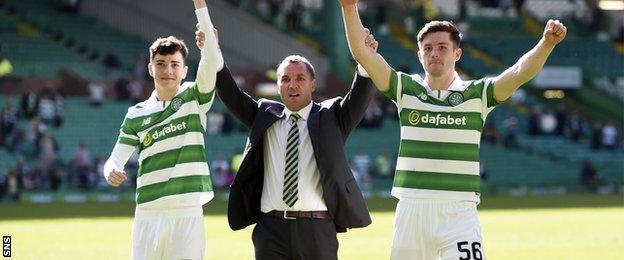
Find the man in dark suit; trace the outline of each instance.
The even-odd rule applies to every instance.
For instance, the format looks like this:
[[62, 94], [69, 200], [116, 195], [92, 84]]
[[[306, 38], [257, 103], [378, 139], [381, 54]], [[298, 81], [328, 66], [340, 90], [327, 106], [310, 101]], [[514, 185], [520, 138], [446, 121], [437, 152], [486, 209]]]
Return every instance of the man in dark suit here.
[[[238, 88], [228, 69], [223, 63], [219, 64], [216, 84], [218, 95], [233, 114], [250, 129], [243, 161], [231, 187], [228, 209], [229, 226], [235, 231], [256, 223], [252, 236], [256, 259], [337, 259], [338, 242], [336, 232], [345, 232], [347, 228], [364, 227], [372, 223], [365, 201], [348, 165], [344, 145], [349, 134], [357, 125], [364, 115], [367, 106], [375, 92], [368, 78], [360, 76], [367, 73], [361, 69], [355, 77], [351, 91], [345, 96], [316, 103], [311, 100], [316, 85], [314, 68], [306, 58], [294, 54], [284, 59], [277, 69], [277, 78], [278, 91], [283, 103], [263, 99], [256, 101]], [[197, 45], [216, 44], [216, 37], [202, 34], [201, 27], [197, 34]], [[366, 43], [372, 51], [376, 50], [377, 43], [370, 34]]]

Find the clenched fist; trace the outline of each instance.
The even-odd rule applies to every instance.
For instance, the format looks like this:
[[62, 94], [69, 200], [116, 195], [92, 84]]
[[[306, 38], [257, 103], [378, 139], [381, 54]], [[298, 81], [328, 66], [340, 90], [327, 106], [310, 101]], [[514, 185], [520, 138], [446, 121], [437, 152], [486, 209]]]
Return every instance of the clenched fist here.
[[116, 187], [120, 186], [123, 182], [127, 180], [127, 175], [125, 171], [113, 170], [110, 172], [108, 172], [104, 174], [104, 176], [107, 182], [110, 186]]
[[[195, 33], [196, 44], [200, 49], [203, 47], [205, 39], [205, 35], [199, 28], [199, 24], [196, 25], [197, 29]], [[213, 28], [213, 32], [218, 42], [218, 30], [215, 28]]]
[[369, 29], [365, 28], [365, 33], [366, 35], [365, 40], [365, 44], [369, 49], [372, 52], [377, 52], [378, 47], [378, 43], [372, 34], [371, 34]]
[[547, 43], [554, 45], [555, 45], [561, 42], [565, 37], [567, 33], [567, 28], [558, 20], [552, 20], [552, 19], [547, 22], [543, 34], [543, 36]]

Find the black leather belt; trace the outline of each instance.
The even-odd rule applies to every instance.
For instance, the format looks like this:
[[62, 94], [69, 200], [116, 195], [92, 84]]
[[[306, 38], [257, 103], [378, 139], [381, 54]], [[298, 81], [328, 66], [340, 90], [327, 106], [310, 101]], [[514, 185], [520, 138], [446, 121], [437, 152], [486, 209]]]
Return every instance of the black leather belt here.
[[328, 211], [280, 211], [275, 210], [264, 214], [274, 217], [277, 217], [287, 219], [298, 219], [302, 218], [315, 219], [331, 219], [331, 216]]

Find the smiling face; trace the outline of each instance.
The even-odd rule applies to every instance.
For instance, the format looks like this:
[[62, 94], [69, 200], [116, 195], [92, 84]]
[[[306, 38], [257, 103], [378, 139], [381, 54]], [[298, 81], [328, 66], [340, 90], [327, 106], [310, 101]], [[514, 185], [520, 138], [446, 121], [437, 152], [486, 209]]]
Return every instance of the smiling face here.
[[155, 54], [152, 61], [148, 65], [149, 73], [154, 79], [157, 90], [163, 90], [167, 92], [177, 92], [177, 88], [180, 86], [181, 82], [186, 76], [188, 68], [185, 64], [183, 56], [179, 51], [170, 55]]
[[278, 79], [277, 78], [278, 92], [282, 100], [288, 109], [295, 112], [300, 110], [312, 101], [312, 94], [315, 90], [315, 80], [310, 70], [303, 61], [287, 61], [278, 67], [277, 73]]
[[428, 33], [419, 44], [420, 49], [418, 53], [419, 59], [425, 70], [428, 74], [434, 77], [439, 77], [445, 75], [454, 73], [455, 69], [455, 64], [461, 56], [461, 49], [457, 47], [451, 39], [451, 34], [448, 32], [441, 31], [437, 32]]

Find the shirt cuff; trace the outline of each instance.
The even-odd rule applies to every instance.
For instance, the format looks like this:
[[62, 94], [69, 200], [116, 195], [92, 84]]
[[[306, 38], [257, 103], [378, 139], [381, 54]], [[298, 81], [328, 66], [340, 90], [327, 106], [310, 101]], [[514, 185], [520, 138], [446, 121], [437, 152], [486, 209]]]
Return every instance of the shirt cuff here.
[[368, 78], [370, 78], [370, 77], [367, 71], [359, 64], [357, 66], [357, 72], [360, 76]]

